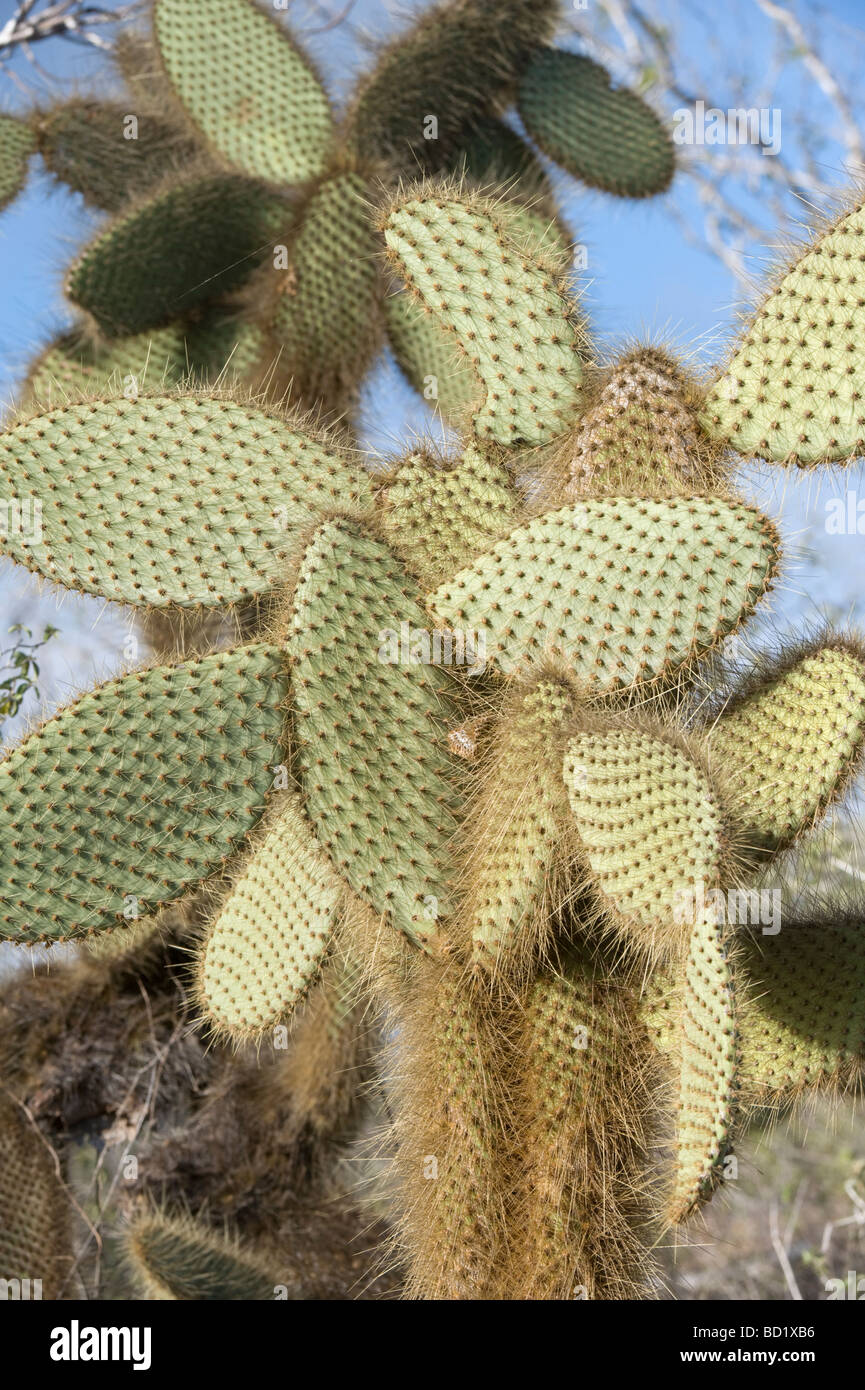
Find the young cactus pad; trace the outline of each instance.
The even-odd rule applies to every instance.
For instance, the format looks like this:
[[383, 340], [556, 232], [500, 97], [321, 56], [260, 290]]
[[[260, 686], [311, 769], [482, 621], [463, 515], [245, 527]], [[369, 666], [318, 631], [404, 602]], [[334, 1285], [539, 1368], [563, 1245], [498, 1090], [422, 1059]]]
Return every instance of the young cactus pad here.
[[320, 972], [324, 955], [332, 940], [335, 914], [344, 892], [341, 881], [315, 841], [298, 797], [293, 793], [277, 804], [270, 828], [254, 851], [212, 925], [202, 949], [197, 986], [203, 1010], [214, 1024], [231, 1034], [254, 1034], [279, 1021], [303, 998]]

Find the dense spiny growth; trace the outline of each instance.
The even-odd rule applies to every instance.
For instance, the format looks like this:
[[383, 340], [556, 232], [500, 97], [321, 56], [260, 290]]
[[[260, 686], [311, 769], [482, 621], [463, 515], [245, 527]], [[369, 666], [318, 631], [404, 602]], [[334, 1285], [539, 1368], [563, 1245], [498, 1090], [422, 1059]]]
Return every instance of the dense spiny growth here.
[[[595, 188], [638, 198], [664, 191], [673, 175], [672, 146], [655, 112], [582, 55], [551, 48], [559, 6], [530, 0], [444, 0], [383, 49], [338, 121], [312, 64], [282, 26], [248, 0], [153, 0], [152, 35], [118, 47], [126, 91], [104, 102], [82, 98], [0, 123], [0, 201], [16, 196], [35, 150], [52, 173], [112, 217], [70, 268], [66, 290], [83, 317], [38, 355], [0, 444], [3, 491], [41, 504], [39, 537], [4, 536], [10, 557], [65, 588], [132, 606], [157, 646], [157, 659], [86, 694], [28, 736], [0, 765], [3, 935], [18, 945], [83, 940], [81, 964], [33, 981], [34, 1046], [21, 1045], [20, 993], [0, 1008], [0, 1058], [21, 1095], [72, 1095], [64, 1070], [83, 1063], [108, 1093], [118, 1059], [94, 1064], [78, 1033], [148, 980], [148, 1028], [178, 1060], [149, 1167], [196, 1220], [154, 1208], [146, 1178], [110, 1210], [128, 1216], [124, 1267], [138, 1295], [178, 1299], [308, 1297], [340, 1280], [344, 1298], [377, 1286], [338, 1223], [373, 1224], [409, 1298], [623, 1298], [650, 1287], [652, 1243], [709, 1197], [753, 1106], [781, 1106], [808, 1089], [858, 1086], [865, 1057], [865, 980], [854, 915], [824, 906], [764, 937], [719, 910], [813, 827], [850, 784], [865, 744], [865, 652], [855, 638], [828, 634], [713, 689], [718, 653], [765, 601], [783, 560], [777, 528], [734, 490], [734, 450], [779, 464], [844, 463], [865, 448], [865, 215], [858, 206], [822, 232], [781, 275], [725, 367], [708, 386], [655, 344], [600, 362], [568, 272], [571, 246], [539, 154], [502, 118], [514, 103], [537, 149]], [[450, 453], [419, 447], [376, 475], [351, 445], [361, 379], [387, 337], [407, 377], [461, 433]], [[45, 1221], [63, 1194], [49, 1176], [14, 1178], [33, 1131], [14, 1107], [0, 1111], [1, 1201], [16, 1213], [0, 1255], [0, 1277], [42, 1277], [59, 1291], [64, 1223]], [[298, 1190], [345, 1202], [344, 1150], [381, 1091], [392, 1174], [316, 1237]], [[212, 1039], [207, 1083], [191, 1089], [190, 1029], [175, 1021], [178, 988]], [[205, 1198], [239, 1218], [243, 1244], [212, 1227]], [[106, 1122], [128, 1118], [105, 1098]]]

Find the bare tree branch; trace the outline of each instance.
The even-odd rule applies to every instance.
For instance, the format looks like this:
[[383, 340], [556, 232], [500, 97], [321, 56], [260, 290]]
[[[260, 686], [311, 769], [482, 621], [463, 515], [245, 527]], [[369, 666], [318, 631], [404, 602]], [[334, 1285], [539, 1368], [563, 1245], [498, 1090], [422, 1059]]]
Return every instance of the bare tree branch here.
[[[763, 67], [759, 93], [746, 89], [740, 63], [725, 71], [701, 44], [689, 44], [686, 53], [679, 36], [681, 11], [673, 0], [598, 0], [588, 18], [571, 21], [584, 50], [629, 85], [651, 93], [656, 105], [670, 114], [677, 109], [725, 112], [776, 107], [776, 90], [785, 72], [798, 70], [805, 80], [803, 94], [795, 106], [784, 100], [784, 149], [767, 148], [760, 130], [750, 131], [748, 140], [713, 145], [711, 152], [678, 147], [680, 175], [669, 196], [670, 209], [682, 228], [694, 221], [693, 194], [698, 194], [702, 240], [731, 272], [741, 289], [748, 287], [747, 265], [754, 248], [765, 242], [767, 232], [786, 232], [799, 220], [802, 198], [822, 208], [838, 192], [831, 171], [843, 162], [856, 175], [865, 164], [865, 137], [851, 94], [853, 79], [830, 70], [820, 46], [809, 38], [793, 7], [776, 0], [729, 0], [743, 18], [751, 8], [765, 16], [776, 39], [776, 53]], [[814, 112], [818, 102], [837, 116], [838, 138], [828, 136], [825, 115], [816, 128]], [[851, 55], [865, 46], [858, 31], [845, 39]], [[816, 24], [820, 12], [811, 12]]]
[[0, 61], [4, 60], [15, 48], [21, 47], [29, 58], [29, 44], [48, 38], [61, 38], [103, 49], [109, 48], [110, 44], [98, 31], [101, 27], [123, 22], [141, 9], [141, 0], [115, 10], [109, 10], [82, 0], [51, 0], [40, 9], [35, 9], [39, 0], [20, 0], [14, 14], [0, 29]]

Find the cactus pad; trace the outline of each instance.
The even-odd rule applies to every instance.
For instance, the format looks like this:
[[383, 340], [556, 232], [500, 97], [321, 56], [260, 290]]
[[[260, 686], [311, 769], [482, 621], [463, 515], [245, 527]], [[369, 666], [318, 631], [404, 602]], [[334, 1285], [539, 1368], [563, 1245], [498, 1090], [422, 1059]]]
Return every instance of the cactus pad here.
[[387, 217], [384, 230], [390, 259], [397, 274], [457, 337], [484, 383], [487, 398], [473, 421], [476, 434], [505, 445], [544, 443], [566, 428], [580, 401], [583, 371], [580, 353], [585, 334], [575, 319], [573, 307], [557, 284], [557, 268], [531, 256], [508, 235], [508, 218], [495, 215], [482, 200], [470, 205], [448, 197], [420, 197], [396, 204]]
[[701, 1202], [710, 1196], [720, 1176], [720, 1166], [727, 1152], [735, 1102], [736, 1032], [731, 971], [722, 937], [722, 930], [708, 911], [698, 919], [693, 931], [681, 981], [682, 1005], [680, 1028], [676, 1155], [675, 1175], [669, 1205], [670, 1220], [677, 1223], [686, 1219]]
[[254, 645], [175, 666], [161, 666], [109, 682], [66, 708], [7, 755], [0, 765], [0, 799], [3, 897], [0, 935], [20, 943], [67, 939], [127, 921], [130, 907], [140, 916], [173, 899], [217, 869], [259, 819], [273, 778], [269, 767], [280, 762], [286, 680], [281, 651], [268, 645]]
[[454, 424], [471, 415], [472, 411], [484, 398], [485, 387], [455, 338], [429, 309], [417, 304], [404, 289], [385, 297], [383, 308], [389, 341], [397, 363], [409, 382], [448, 423]]
[[747, 827], [747, 841], [753, 848], [772, 851], [785, 847], [814, 825], [830, 803], [844, 791], [859, 764], [865, 740], [865, 655], [853, 646], [836, 645], [816, 649], [778, 673], [766, 672], [737, 696], [713, 724], [706, 739], [712, 769], [725, 801]]
[[241, 172], [279, 184], [298, 183], [320, 174], [332, 140], [332, 117], [328, 99], [308, 61], [281, 26], [249, 0], [157, 0], [154, 16], [154, 31], [162, 62], [179, 101], [209, 145]]
[[572, 709], [571, 693], [553, 681], [540, 681], [536, 687], [520, 691], [501, 714], [478, 797], [467, 818], [465, 834], [467, 892], [453, 931], [461, 946], [470, 951], [475, 962], [492, 971], [534, 968], [549, 939], [557, 883], [553, 868], [563, 825], [567, 825], [567, 805], [561, 780], [561, 742], [556, 735]]
[[435, 583], [457, 570], [509, 532], [516, 523], [520, 503], [506, 470], [469, 444], [461, 461], [443, 468], [421, 455], [414, 455], [392, 472], [378, 496], [381, 528], [392, 549], [428, 583]]
[[396, 172], [410, 177], [446, 168], [465, 146], [475, 124], [488, 109], [505, 106], [536, 45], [552, 35], [559, 17], [559, 0], [498, 0], [494, 6], [486, 0], [446, 0], [424, 10], [406, 32], [382, 49], [376, 66], [359, 88], [350, 116], [349, 138], [361, 152], [389, 162]]
[[62, 335], [49, 345], [31, 365], [23, 395], [44, 408], [61, 405], [80, 396], [103, 391], [111, 385], [119, 391], [130, 384], [133, 377], [137, 388], [179, 384], [188, 370], [183, 328], [179, 325], [170, 325], [148, 333], [102, 342], [79, 330]]
[[62, 408], [21, 421], [0, 436], [0, 475], [14, 495], [31, 493], [43, 500], [41, 540], [10, 533], [4, 547], [19, 561], [67, 587], [134, 604], [217, 605], [266, 591], [282, 573], [295, 533], [329, 511], [364, 511], [372, 504], [369, 478], [338, 451], [277, 416], [227, 401], [189, 396], [159, 396], [91, 402]]
[[291, 1013], [320, 973], [323, 957], [332, 940], [335, 912], [344, 893], [342, 883], [317, 845], [295, 793], [278, 804], [270, 828], [252, 852], [207, 935], [201, 951], [198, 974], [198, 997], [209, 1022], [226, 1034], [242, 1037], [257, 1033]]
[[786, 274], [762, 304], [728, 366], [708, 394], [703, 419], [707, 431], [743, 455], [807, 467], [826, 462], [846, 462], [865, 453], [865, 411], [860, 347], [865, 331], [865, 273], [865, 205], [860, 203], [813, 243]]
[[35, 136], [26, 122], [7, 114], [0, 114], [0, 211], [18, 196], [26, 181], [30, 158], [35, 148]]
[[579, 735], [570, 742], [563, 768], [571, 806], [593, 879], [612, 925], [628, 940], [656, 956], [681, 948], [693, 927], [697, 892], [707, 894], [718, 885], [726, 855], [726, 834], [721, 808], [704, 771], [681, 749], [662, 738], [634, 730], [618, 729], [604, 733]]
[[865, 1065], [865, 954], [862, 949], [863, 929], [861, 920], [837, 911], [811, 921], [784, 921], [778, 934], [743, 933], [737, 956], [737, 974], [744, 978], [739, 994], [740, 1106], [788, 1104], [806, 1089], [822, 1088], [836, 1093], [860, 1087]]
[[162, 1301], [266, 1301], [274, 1298], [278, 1282], [259, 1259], [246, 1254], [230, 1239], [187, 1218], [172, 1218], [155, 1213], [136, 1219], [124, 1236], [124, 1245], [131, 1274], [149, 1298]]
[[237, 175], [209, 174], [161, 188], [98, 234], [68, 271], [66, 288], [69, 299], [91, 315], [106, 337], [136, 334], [174, 318], [242, 283], [271, 247], [281, 218], [287, 214], [283, 201], [263, 187]]
[[287, 648], [292, 660], [292, 683], [300, 767], [307, 813], [323, 848], [354, 889], [412, 939], [422, 944], [439, 935], [436, 920], [446, 912], [448, 848], [455, 826], [456, 796], [446, 739], [447, 721], [457, 722], [451, 694], [456, 684], [446, 671], [403, 652], [401, 639], [416, 630], [423, 642], [425, 616], [413, 597], [412, 582], [385, 548], [347, 520], [333, 520], [320, 527], [304, 556], [295, 593]]
[[59, 104], [40, 114], [34, 121], [39, 151], [49, 172], [98, 208], [114, 213], [125, 202], [140, 196], [191, 157], [194, 151], [192, 143], [172, 125], [157, 115], [148, 113], [134, 114], [135, 127], [130, 127], [128, 109], [125, 105], [76, 98]]
[[[0, 1280], [31, 1280], [29, 1296], [22, 1288], [20, 1298], [53, 1300], [60, 1296], [66, 1279], [71, 1273], [74, 1259], [71, 1235], [71, 1204], [58, 1177], [50, 1147], [19, 1106], [4, 1095], [0, 1097]], [[42, 1280], [41, 1294], [34, 1287], [33, 1280]], [[10, 1288], [3, 1297], [16, 1297]]]
[[657, 349], [639, 349], [626, 355], [608, 371], [600, 392], [564, 449], [568, 494], [575, 497], [631, 491], [670, 496], [704, 486], [705, 458], [711, 452], [701, 435], [683, 373], [671, 359]]
[[662, 193], [670, 184], [674, 171], [673, 144], [657, 115], [638, 95], [626, 89], [612, 87], [609, 72], [589, 58], [561, 50], [540, 47], [534, 55], [522, 79], [518, 96], [518, 109], [528, 132], [545, 154], [577, 178], [594, 187], [624, 197], [637, 198]]
[[674, 667], [706, 652], [747, 618], [774, 578], [779, 556], [777, 535], [771, 523], [755, 509], [709, 496], [661, 501], [638, 499], [591, 500], [541, 515], [496, 544], [490, 552], [430, 594], [427, 605], [438, 621], [451, 628], [466, 629], [486, 636], [486, 657], [508, 674], [550, 652], [565, 659], [578, 679], [602, 691], [667, 676]]
[[290, 269], [277, 292], [278, 275], [268, 267], [259, 272], [271, 302], [269, 327], [281, 374], [292, 379], [296, 393], [311, 403], [319, 401], [335, 409], [353, 395], [356, 381], [378, 345], [380, 331], [378, 245], [364, 200], [369, 196], [365, 181], [357, 173], [344, 173], [323, 181], [305, 207], [299, 232], [290, 247]]

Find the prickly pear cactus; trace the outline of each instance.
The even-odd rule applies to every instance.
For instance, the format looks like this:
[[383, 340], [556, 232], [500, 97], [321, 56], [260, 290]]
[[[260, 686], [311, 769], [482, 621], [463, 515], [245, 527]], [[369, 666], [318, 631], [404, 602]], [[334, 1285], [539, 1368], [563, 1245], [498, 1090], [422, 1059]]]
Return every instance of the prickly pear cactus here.
[[[553, 244], [524, 220], [540, 196], [548, 226], [555, 216], [534, 155], [499, 118], [516, 98], [531, 137], [573, 174], [615, 193], [644, 197], [670, 182], [671, 148], [655, 115], [583, 59], [546, 48], [558, 7], [451, 0], [423, 14], [364, 77], [341, 126], [301, 48], [248, 0], [155, 0], [153, 44], [173, 123], [196, 154], [121, 207], [69, 272], [69, 293], [89, 316], [87, 338], [55, 345], [30, 374], [28, 403], [0, 437], [2, 478], [44, 508], [39, 544], [1, 540], [10, 558], [65, 588], [132, 606], [146, 621], [244, 619], [245, 640], [134, 670], [81, 697], [24, 739], [0, 765], [1, 933], [15, 943], [90, 941], [174, 907], [196, 904], [185, 986], [216, 1045], [287, 1047], [293, 1123], [320, 1161], [370, 1078], [363, 1019], [383, 1020], [377, 1064], [394, 1159], [382, 1211], [409, 1298], [639, 1297], [651, 1283], [651, 1247], [709, 1198], [751, 1109], [858, 1084], [865, 1061], [865, 984], [821, 943], [826, 931], [860, 959], [851, 913], [826, 909], [761, 939], [728, 909], [845, 794], [865, 748], [865, 648], [856, 637], [830, 633], [716, 685], [719, 653], [768, 602], [784, 563], [778, 528], [734, 490], [735, 449], [780, 463], [842, 462], [860, 450], [865, 358], [852, 317], [836, 336], [829, 299], [802, 353], [784, 355], [784, 320], [830, 254], [847, 266], [837, 300], [863, 302], [861, 205], [824, 232], [779, 279], [726, 366], [707, 384], [654, 343], [603, 364]], [[447, 410], [461, 430], [448, 458], [412, 451], [378, 476], [327, 417], [348, 409], [386, 325], [413, 380], [449, 366]], [[280, 1265], [189, 1221], [140, 1212], [123, 1239], [134, 1279], [150, 1298], [272, 1298]], [[290, 366], [293, 400], [274, 364], [244, 356], [243, 382], [208, 384], [187, 346], [231, 332], [232, 314]], [[97, 382], [137, 361], [149, 332], [151, 358], [191, 369], [123, 393]], [[422, 123], [439, 104], [446, 128], [428, 149]], [[206, 217], [212, 232], [206, 265], [192, 232]], [[19, 130], [4, 146], [13, 188]], [[394, 188], [420, 165], [423, 181]]]
[[[182, 376], [216, 376], [225, 365], [251, 388], [337, 419], [355, 411], [364, 372], [387, 341], [409, 380], [447, 417], [460, 407], [473, 374], [460, 371], [460, 350], [440, 325], [417, 326], [391, 269], [382, 259], [378, 212], [390, 189], [422, 172], [450, 178], [457, 189], [505, 190], [500, 220], [510, 216], [529, 242], [541, 242], [561, 275], [572, 253], [548, 177], [532, 147], [501, 117], [542, 63], [562, 58], [564, 85], [572, 55], [545, 48], [557, 26], [560, 1], [439, 0], [376, 54], [339, 120], [314, 64], [280, 18], [256, 0], [151, 0], [151, 29], [117, 44], [116, 65], [127, 92], [109, 98], [81, 96], [0, 120], [0, 207], [18, 195], [36, 153], [52, 176], [113, 218], [80, 253], [67, 274], [66, 295], [83, 314], [97, 388], [130, 353], [138, 360], [140, 335], [158, 337], [169, 324], [180, 342], [170, 364]], [[629, 162], [608, 188], [623, 197], [662, 191], [672, 175], [671, 147], [655, 114], [638, 95], [619, 91], [612, 100], [625, 114], [607, 142], [588, 156], [602, 162], [611, 144]], [[44, 403], [67, 371], [52, 349], [42, 354], [29, 382]], [[207, 350], [195, 331], [201, 313], [223, 314], [223, 341]], [[585, 176], [569, 147], [547, 150], [541, 135], [538, 144], [570, 171]]]

